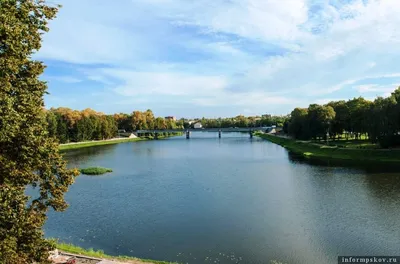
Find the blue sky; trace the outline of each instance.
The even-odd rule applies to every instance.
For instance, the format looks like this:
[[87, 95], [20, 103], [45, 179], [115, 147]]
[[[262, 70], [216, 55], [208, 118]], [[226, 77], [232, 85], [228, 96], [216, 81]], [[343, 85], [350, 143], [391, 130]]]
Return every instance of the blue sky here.
[[273, 114], [287, 114], [295, 107], [306, 107], [311, 103], [325, 103], [331, 100], [347, 99], [360, 96], [373, 100], [377, 96], [388, 96], [400, 83], [400, 1], [396, 0], [177, 0], [58, 0], [62, 5], [57, 18], [50, 23], [50, 32], [44, 35], [43, 47], [34, 57], [43, 61], [48, 66], [42, 78], [48, 81], [50, 95], [45, 98], [46, 107], [58, 107], [62, 106], [78, 109], [90, 108], [107, 113], [152, 109], [157, 116], [173, 115], [179, 117], [216, 117], [223, 116]]

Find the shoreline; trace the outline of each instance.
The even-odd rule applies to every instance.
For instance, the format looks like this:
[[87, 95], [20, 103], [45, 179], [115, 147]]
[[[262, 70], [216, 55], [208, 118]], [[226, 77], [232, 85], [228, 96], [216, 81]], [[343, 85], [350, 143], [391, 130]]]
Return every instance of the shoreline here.
[[365, 149], [343, 148], [332, 146], [320, 145], [313, 143], [295, 140], [290, 138], [276, 136], [269, 134], [256, 133], [255, 135], [259, 137], [281, 146], [293, 153], [297, 154], [308, 159], [331, 160], [340, 160], [362, 162], [364, 161], [382, 163], [393, 163], [400, 162], [400, 150], [396, 149]]
[[85, 249], [71, 244], [61, 243], [56, 243], [55, 246], [61, 256], [74, 257], [82, 259], [102, 261], [103, 260], [113, 261], [113, 263], [120, 264], [145, 264], [143, 263], [152, 264], [177, 264], [176, 262], [162, 261], [147, 259], [143, 259], [134, 257], [126, 256], [113, 256], [105, 254], [102, 250]]
[[116, 138], [104, 140], [99, 140], [89, 141], [77, 142], [62, 144], [59, 145], [59, 150], [62, 151], [74, 149], [76, 149], [88, 147], [106, 145], [115, 144], [128, 142], [132, 142], [148, 140], [148, 139], [141, 138], [137, 137], [138, 138]]
[[123, 143], [130, 142], [145, 141], [152, 140], [159, 140], [166, 139], [170, 137], [178, 136], [180, 135], [172, 135], [170, 136], [160, 136], [156, 139], [155, 138], [147, 137], [139, 138], [141, 137], [131, 138], [115, 138], [103, 140], [96, 140], [90, 141], [76, 142], [61, 144], [59, 144], [59, 150], [62, 151], [84, 148], [89, 147], [106, 145]]

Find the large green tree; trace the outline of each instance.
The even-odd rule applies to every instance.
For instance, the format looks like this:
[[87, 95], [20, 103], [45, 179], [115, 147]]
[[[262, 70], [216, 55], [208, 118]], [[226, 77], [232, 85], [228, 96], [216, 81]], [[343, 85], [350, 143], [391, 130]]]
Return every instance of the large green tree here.
[[[64, 194], [73, 182], [77, 170], [67, 170], [66, 165], [59, 153], [57, 144], [47, 131], [47, 124], [45, 115], [43, 97], [47, 90], [46, 83], [37, 78], [43, 73], [44, 65], [40, 62], [32, 59], [31, 55], [41, 48], [41, 35], [48, 30], [47, 22], [55, 17], [58, 7], [50, 7], [42, 0], [0, 0], [0, 7], [0, 263], [11, 264], [18, 263], [47, 262], [48, 252], [53, 246], [43, 238], [42, 227], [46, 219], [46, 213], [49, 207], [57, 211], [63, 211], [67, 206], [64, 200]], [[31, 186], [37, 190], [37, 195], [29, 199], [25, 190]]]
[[307, 117], [308, 115], [308, 109], [304, 108], [295, 108], [291, 113], [290, 121], [289, 122], [288, 127], [288, 131], [290, 135], [297, 139], [308, 139], [309, 135], [309, 126]]
[[330, 106], [323, 106], [315, 104], [311, 104], [308, 109], [308, 120], [310, 136], [315, 139], [318, 137], [325, 137], [327, 132], [328, 132], [331, 124], [335, 117], [335, 113], [334, 109]]

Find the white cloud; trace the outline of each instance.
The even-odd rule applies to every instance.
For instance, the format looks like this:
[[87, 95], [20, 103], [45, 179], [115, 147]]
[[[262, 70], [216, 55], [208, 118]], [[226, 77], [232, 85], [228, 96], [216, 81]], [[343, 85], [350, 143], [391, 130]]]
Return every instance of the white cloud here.
[[363, 85], [359, 85], [355, 87], [354, 88], [360, 93], [367, 93], [376, 92], [381, 93], [385, 95], [389, 94], [395, 90], [398, 85], [398, 84], [383, 85], [373, 84], [365, 84]]
[[339, 101], [344, 99], [342, 98], [343, 99], [337, 98], [324, 98], [320, 99], [317, 99], [314, 103], [322, 105], [324, 105], [330, 102], [335, 101]]
[[[400, 0], [356, 0], [335, 6], [329, 1], [295, 0], [200, 0], [196, 1], [178, 0], [121, 0], [117, 6], [111, 1], [85, 0], [65, 0], [57, 19], [50, 24], [51, 32], [45, 35], [43, 49], [37, 56], [46, 60], [54, 60], [77, 64], [86, 69], [87, 78], [111, 86], [115, 84], [114, 91], [122, 96], [150, 95], [186, 97], [201, 106], [223, 104], [228, 101], [247, 109], [253, 104], [264, 104], [267, 111], [271, 104], [282, 104], [281, 112], [290, 112], [289, 105], [299, 102], [304, 105], [315, 101], [322, 96], [333, 99], [338, 91], [366, 93], [378, 88], [377, 94], [388, 93], [389, 87], [378, 86], [378, 78], [400, 77], [400, 66], [396, 63], [400, 57]], [[357, 82], [375, 77], [369, 86], [360, 87]]]
[[82, 82], [82, 80], [74, 77], [72, 76], [47, 76], [46, 79], [51, 80], [53, 80], [66, 83], [77, 83]]
[[193, 99], [192, 102], [197, 105], [204, 106], [224, 106], [228, 105], [245, 106], [253, 106], [284, 105], [289, 105], [293, 104], [297, 102], [297, 100], [281, 96], [276, 96], [265, 93], [253, 92], [248, 92], [250, 93], [237, 94], [223, 93], [219, 93], [213, 96], [204, 97], [198, 98]]
[[171, 72], [140, 72], [127, 70], [111, 69], [102, 69], [103, 74], [119, 80], [123, 84], [113, 89], [118, 93], [125, 96], [134, 96], [146, 94], [153, 95], [180, 95], [195, 96], [214, 93], [218, 93], [226, 87], [226, 79], [220, 76], [204, 76]]

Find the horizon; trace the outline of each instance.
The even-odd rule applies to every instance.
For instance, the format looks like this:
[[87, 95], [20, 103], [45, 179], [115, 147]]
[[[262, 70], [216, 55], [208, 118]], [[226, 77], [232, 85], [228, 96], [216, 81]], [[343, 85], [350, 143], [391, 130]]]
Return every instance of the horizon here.
[[46, 63], [47, 67], [41, 79], [48, 81], [49, 93], [45, 98], [45, 108], [66, 107], [79, 110], [90, 108], [107, 114], [151, 110], [158, 116], [175, 116], [180, 118], [252, 116], [267, 114], [276, 115], [287, 115], [296, 107], [306, 107], [312, 103], [324, 104], [333, 100], [347, 100], [361, 96], [370, 101], [379, 96], [386, 97], [400, 85], [400, 68], [395, 62], [400, 54], [400, 34], [397, 29], [400, 24], [400, 2], [394, 0], [380, 1], [375, 0], [319, 1], [315, 0], [277, 1], [248, 0], [244, 1], [201, 1], [191, 2], [180, 0], [124, 0], [118, 5], [105, 1], [94, 1], [60, 0], [55, 3], [63, 5], [54, 21], [50, 21], [50, 31], [44, 35], [42, 49], [32, 57]]

